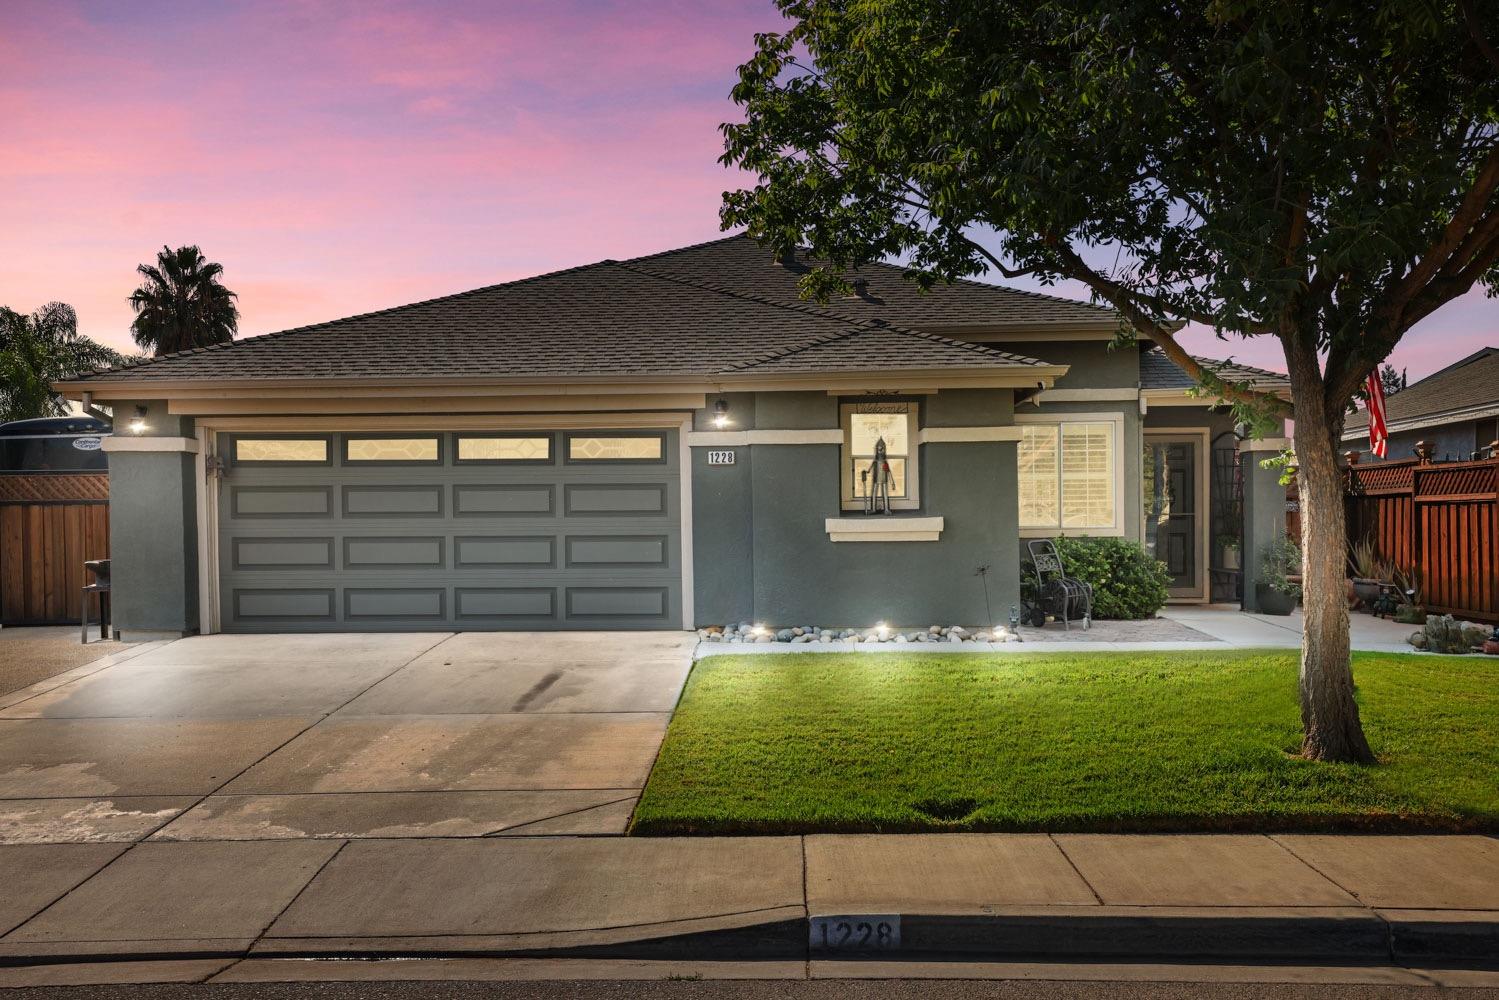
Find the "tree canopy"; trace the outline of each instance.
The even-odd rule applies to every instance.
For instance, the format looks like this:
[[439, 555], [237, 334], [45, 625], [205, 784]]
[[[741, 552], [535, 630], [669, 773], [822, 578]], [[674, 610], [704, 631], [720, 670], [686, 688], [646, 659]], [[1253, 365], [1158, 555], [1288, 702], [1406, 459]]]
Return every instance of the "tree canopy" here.
[[[1308, 757], [1372, 762], [1353, 699], [1343, 582], [1346, 536], [1337, 453], [1347, 412], [1369, 376], [1414, 324], [1479, 283], [1499, 291], [1499, 125], [1499, 0], [1214, 0], [1198, 4], [1135, 0], [777, 0], [789, 29], [761, 36], [732, 93], [745, 120], [724, 125], [724, 162], [756, 174], [754, 186], [725, 194], [721, 217], [784, 253], [799, 245], [824, 263], [804, 277], [804, 292], [822, 298], [841, 287], [846, 270], [876, 259], [904, 258], [912, 278], [926, 285], [984, 273], [1081, 282], [1121, 314], [1123, 338], [1146, 336], [1211, 393], [1233, 403], [1262, 428], [1292, 416], [1302, 509], [1306, 623], [1300, 682]], [[1290, 400], [1267, 395], [1197, 362], [1175, 339], [1187, 323], [1205, 324], [1222, 337], [1276, 337], [1293, 385]]]
[[[781, 0], [791, 29], [762, 36], [733, 93], [747, 120], [725, 126], [725, 160], [760, 175], [758, 185], [726, 195], [723, 218], [782, 248], [802, 241], [830, 265], [808, 277], [808, 291], [825, 295], [840, 268], [899, 255], [925, 283], [985, 272], [1081, 281], [1210, 386], [1218, 380], [1174, 346], [1172, 332], [1182, 321], [1204, 323], [1223, 335], [1254, 336], [1302, 331], [1323, 357], [1329, 400], [1342, 406], [1409, 327], [1478, 281], [1499, 282], [1499, 216], [1493, 196], [1499, 181], [1499, 58], [1484, 32], [1499, 29], [1499, 4], [1477, 0], [1429, 5], [1406, 0], [1181, 4], [1055, 0]], [[1253, 399], [1235, 386], [1221, 386], [1232, 399]]]
[[0, 305], [0, 422], [66, 414], [69, 410], [64, 400], [51, 389], [52, 383], [122, 363], [123, 359], [119, 353], [78, 333], [76, 312], [71, 306], [60, 302], [51, 302], [27, 315]]
[[128, 300], [136, 315], [131, 328], [135, 343], [159, 356], [232, 340], [237, 330], [238, 312], [235, 302], [236, 294], [222, 285], [223, 265], [207, 261], [198, 246], [184, 246], [174, 250], [164, 246], [155, 265], [141, 264], [136, 270], [144, 279]]

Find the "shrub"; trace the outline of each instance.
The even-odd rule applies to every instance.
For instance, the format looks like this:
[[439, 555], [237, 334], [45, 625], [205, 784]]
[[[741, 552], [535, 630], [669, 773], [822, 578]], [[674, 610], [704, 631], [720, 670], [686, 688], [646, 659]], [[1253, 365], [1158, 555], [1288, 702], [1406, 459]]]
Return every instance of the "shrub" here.
[[1284, 537], [1266, 543], [1260, 550], [1261, 560], [1255, 583], [1265, 585], [1298, 601], [1301, 596], [1301, 585], [1290, 577], [1299, 577], [1302, 571], [1302, 556], [1296, 544], [1288, 538]]
[[1170, 577], [1164, 564], [1150, 557], [1138, 543], [1115, 537], [1087, 538], [1057, 537], [1055, 543], [1068, 576], [1092, 584], [1094, 600], [1093, 611], [1095, 619], [1140, 619], [1152, 617], [1167, 601]]

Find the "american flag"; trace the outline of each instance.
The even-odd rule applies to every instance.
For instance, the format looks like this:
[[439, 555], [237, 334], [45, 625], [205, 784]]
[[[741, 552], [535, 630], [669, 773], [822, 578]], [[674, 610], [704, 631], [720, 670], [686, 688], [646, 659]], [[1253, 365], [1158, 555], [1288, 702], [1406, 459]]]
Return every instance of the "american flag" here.
[[1368, 376], [1368, 403], [1370, 448], [1372, 453], [1381, 458], [1387, 458], [1388, 440], [1385, 406], [1385, 399], [1382, 383], [1377, 369]]

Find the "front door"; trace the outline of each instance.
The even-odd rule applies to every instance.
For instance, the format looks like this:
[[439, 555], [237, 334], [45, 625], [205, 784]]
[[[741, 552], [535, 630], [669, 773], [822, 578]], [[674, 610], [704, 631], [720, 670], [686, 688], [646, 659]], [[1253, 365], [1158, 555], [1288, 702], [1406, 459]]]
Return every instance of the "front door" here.
[[1166, 565], [1170, 574], [1169, 593], [1173, 600], [1201, 600], [1205, 595], [1205, 549], [1202, 542], [1206, 498], [1201, 495], [1202, 442], [1200, 436], [1146, 435], [1142, 467], [1143, 481], [1144, 540], [1147, 552]]

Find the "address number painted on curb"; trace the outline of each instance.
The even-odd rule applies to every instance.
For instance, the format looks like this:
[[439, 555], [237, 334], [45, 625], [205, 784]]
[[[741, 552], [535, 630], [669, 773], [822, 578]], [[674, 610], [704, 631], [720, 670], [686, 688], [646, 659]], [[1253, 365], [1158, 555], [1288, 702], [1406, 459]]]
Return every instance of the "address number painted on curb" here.
[[837, 916], [819, 916], [810, 918], [810, 946], [813, 951], [850, 953], [863, 952], [887, 952], [900, 950], [900, 915], [841, 915]]

